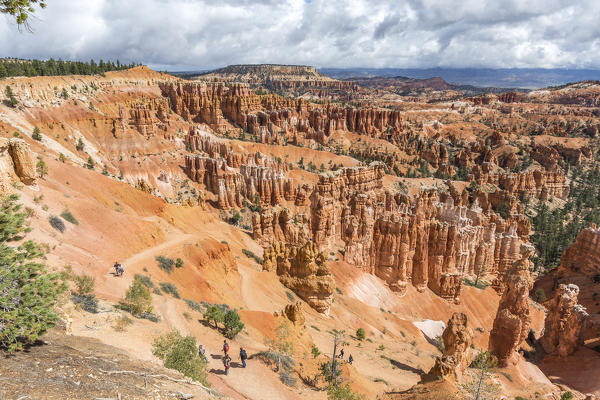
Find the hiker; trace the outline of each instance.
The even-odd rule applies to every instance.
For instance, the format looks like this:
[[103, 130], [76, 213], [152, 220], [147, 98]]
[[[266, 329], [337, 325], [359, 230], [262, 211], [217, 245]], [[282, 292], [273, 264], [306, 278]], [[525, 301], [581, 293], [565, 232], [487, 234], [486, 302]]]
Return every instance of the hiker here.
[[246, 361], [248, 357], [247, 356], [246, 350], [242, 348], [240, 348], [240, 357], [242, 364], [243, 368], [246, 368]]
[[225, 357], [229, 356], [228, 355], [229, 349], [229, 345], [226, 340], [224, 340], [223, 347], [222, 347]]
[[206, 351], [203, 347], [203, 346], [201, 343], [199, 346], [198, 353], [200, 357], [207, 361], [206, 354], [205, 356]]
[[350, 354], [348, 361], [348, 362], [351, 366], [353, 362], [353, 356]]
[[124, 272], [124, 268], [122, 264], [118, 264], [118, 276], [122, 277]]
[[343, 361], [344, 357], [344, 350], [343, 347], [340, 351], [340, 356], [339, 356]]
[[225, 370], [225, 375], [229, 375], [229, 372], [231, 359], [227, 354], [223, 359], [223, 363]]
[[119, 265], [120, 265], [116, 260], [113, 267], [115, 270], [115, 276], [118, 276], [119, 274]]

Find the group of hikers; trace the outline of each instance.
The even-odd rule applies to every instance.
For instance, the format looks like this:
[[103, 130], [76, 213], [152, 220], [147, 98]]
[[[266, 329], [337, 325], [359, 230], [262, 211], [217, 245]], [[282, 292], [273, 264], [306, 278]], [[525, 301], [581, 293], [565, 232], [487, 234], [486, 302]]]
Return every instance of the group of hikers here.
[[124, 269], [123, 265], [116, 261], [115, 262], [113, 267], [115, 270], [115, 276], [123, 277]]
[[[222, 348], [224, 354], [222, 359], [225, 373], [225, 375], [229, 375], [229, 371], [231, 367], [231, 363], [232, 359], [229, 353], [230, 348], [228, 342], [224, 340]], [[248, 357], [246, 350], [242, 347], [240, 347], [239, 356], [242, 364], [242, 368], [246, 368], [246, 361]], [[200, 358], [201, 356], [205, 361], [209, 361], [206, 356], [206, 351], [201, 343], [198, 350]]]
[[[229, 375], [229, 371], [231, 367], [232, 358], [229, 353], [230, 347], [228, 342], [225, 339], [223, 342], [222, 350], [224, 354], [222, 358], [224, 369], [225, 375]], [[242, 369], [247, 367], [246, 361], [248, 357], [246, 350], [241, 346], [239, 352], [239, 357], [242, 364]], [[207, 363], [206, 351], [202, 344], [200, 344], [198, 350], [199, 356], [203, 358]], [[338, 356], [339, 358], [344, 359], [344, 349], [342, 348]], [[350, 353], [348, 360], [348, 362], [351, 366], [353, 362], [353, 357]]]
[[[340, 351], [339, 356], [337, 356], [343, 360], [344, 358], [344, 351], [343, 347]], [[350, 353], [348, 360], [348, 364], [352, 365], [353, 361], [353, 357]]]

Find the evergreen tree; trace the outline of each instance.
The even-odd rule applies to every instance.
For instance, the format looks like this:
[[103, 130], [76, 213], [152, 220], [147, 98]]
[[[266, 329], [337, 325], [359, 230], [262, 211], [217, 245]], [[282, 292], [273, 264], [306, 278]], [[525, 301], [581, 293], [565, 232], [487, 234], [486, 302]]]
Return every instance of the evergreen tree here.
[[45, 0], [0, 0], [0, 13], [8, 14], [14, 17], [18, 25], [25, 25], [26, 27], [30, 17], [35, 11], [35, 6], [39, 6], [41, 8], [45, 8], [46, 4]]
[[21, 241], [29, 230], [26, 226], [27, 212], [21, 212], [21, 205], [17, 203], [18, 195], [10, 195], [0, 199], [0, 346], [12, 351], [21, 350], [23, 345], [32, 344], [54, 326], [59, 319], [54, 310], [58, 298], [66, 289], [65, 283], [60, 281], [59, 274], [48, 274], [44, 265], [38, 261], [44, 254], [35, 242], [28, 240], [18, 246], [9, 246], [10, 242]]

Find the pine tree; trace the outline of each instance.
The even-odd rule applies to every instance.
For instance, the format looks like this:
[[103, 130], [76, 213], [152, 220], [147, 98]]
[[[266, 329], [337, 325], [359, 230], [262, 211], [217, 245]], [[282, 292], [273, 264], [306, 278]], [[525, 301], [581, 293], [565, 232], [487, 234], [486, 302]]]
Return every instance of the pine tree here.
[[48, 168], [45, 162], [41, 159], [37, 162], [36, 167], [36, 171], [41, 179], [44, 179], [45, 177], [48, 173]]
[[54, 310], [58, 298], [66, 289], [65, 283], [60, 281], [58, 274], [47, 273], [44, 265], [38, 261], [44, 254], [35, 242], [28, 240], [18, 246], [10, 246], [9, 242], [21, 241], [29, 230], [26, 226], [27, 212], [21, 212], [21, 205], [17, 203], [19, 195], [10, 195], [0, 199], [0, 346], [10, 351], [21, 350], [24, 345], [32, 344], [54, 326], [59, 319]]

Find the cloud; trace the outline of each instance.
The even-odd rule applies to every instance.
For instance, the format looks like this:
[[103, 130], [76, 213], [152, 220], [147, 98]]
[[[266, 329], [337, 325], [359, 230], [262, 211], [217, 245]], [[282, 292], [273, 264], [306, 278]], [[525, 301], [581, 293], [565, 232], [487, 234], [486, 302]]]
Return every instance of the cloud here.
[[160, 68], [192, 69], [217, 67], [237, 63], [282, 63], [337, 67], [493, 67], [600, 68], [600, 3], [596, 0], [464, 0], [460, 1], [432, 0], [226, 0], [217, 2], [210, 0], [54, 0], [32, 20], [33, 34], [21, 33], [9, 17], [0, 15], [0, 55], [25, 58], [102, 59], [119, 59], [124, 62], [136, 61]]

